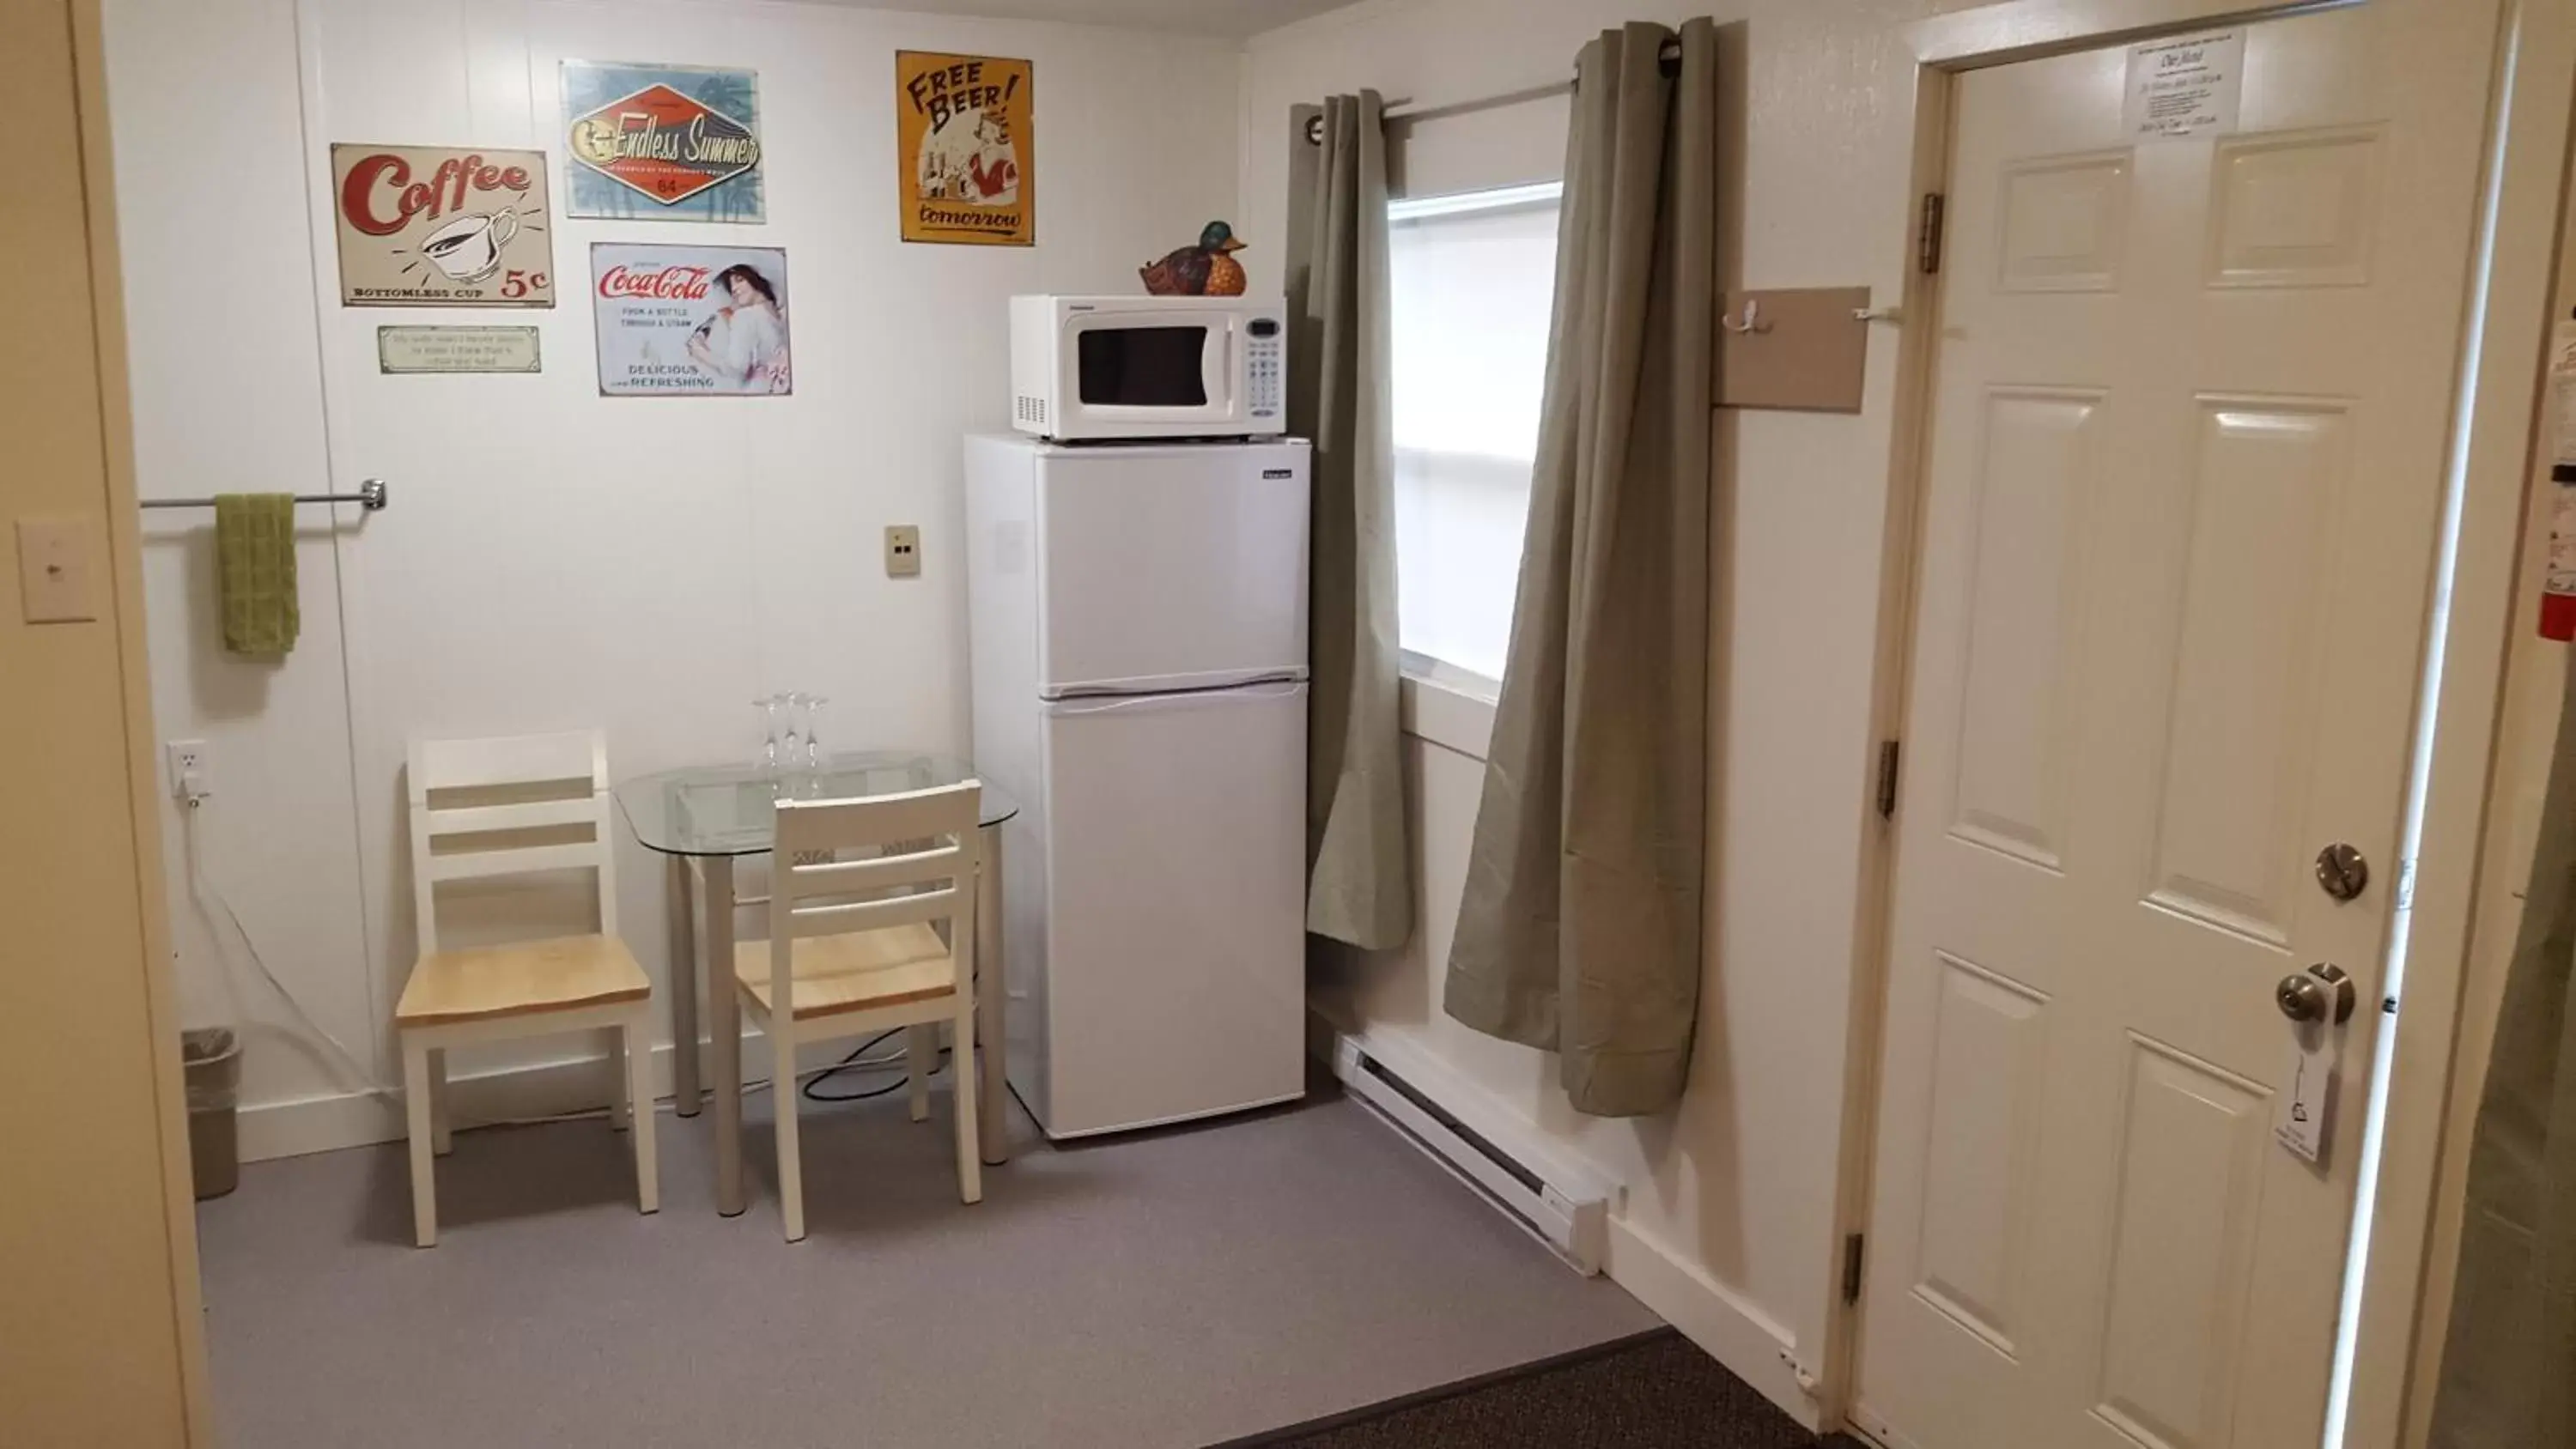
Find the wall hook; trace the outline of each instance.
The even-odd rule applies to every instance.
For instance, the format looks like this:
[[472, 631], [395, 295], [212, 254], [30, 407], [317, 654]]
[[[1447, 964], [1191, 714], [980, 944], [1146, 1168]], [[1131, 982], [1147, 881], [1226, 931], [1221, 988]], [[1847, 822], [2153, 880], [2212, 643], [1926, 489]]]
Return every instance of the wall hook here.
[[1747, 297], [1740, 320], [1721, 314], [1720, 321], [1725, 330], [1741, 335], [1769, 332], [1771, 324], [1761, 319], [1758, 299]]

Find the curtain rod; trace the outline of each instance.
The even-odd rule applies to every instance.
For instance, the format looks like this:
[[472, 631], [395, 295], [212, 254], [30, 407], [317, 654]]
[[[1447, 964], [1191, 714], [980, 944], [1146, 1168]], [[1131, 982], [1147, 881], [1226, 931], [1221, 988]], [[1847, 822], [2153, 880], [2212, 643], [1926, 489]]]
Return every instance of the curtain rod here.
[[[1524, 103], [1574, 91], [1578, 85], [1574, 76], [1561, 80], [1463, 99], [1432, 104], [1416, 103], [1408, 98], [1395, 101], [1384, 109], [1383, 119], [1418, 121]], [[1677, 74], [1682, 51], [1678, 39], [1664, 41], [1658, 49], [1659, 70], [1668, 77]], [[1319, 116], [1308, 119], [1304, 134], [1309, 145], [1321, 145], [1323, 120]]]
[[[389, 506], [388, 487], [382, 479], [364, 480], [357, 493], [336, 493], [293, 496], [293, 501], [298, 504], [315, 503], [357, 503], [367, 512], [381, 511]], [[142, 500], [139, 505], [142, 509], [199, 508], [214, 508], [216, 500], [211, 497]]]

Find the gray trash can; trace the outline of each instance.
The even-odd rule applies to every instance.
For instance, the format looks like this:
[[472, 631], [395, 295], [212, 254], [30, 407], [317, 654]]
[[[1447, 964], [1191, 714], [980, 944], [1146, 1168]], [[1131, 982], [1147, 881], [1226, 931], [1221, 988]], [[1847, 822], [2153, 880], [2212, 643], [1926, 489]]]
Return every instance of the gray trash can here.
[[230, 1028], [210, 1027], [183, 1031], [183, 1059], [194, 1194], [199, 1201], [233, 1192], [238, 1183], [237, 1109], [241, 1050], [236, 1035]]

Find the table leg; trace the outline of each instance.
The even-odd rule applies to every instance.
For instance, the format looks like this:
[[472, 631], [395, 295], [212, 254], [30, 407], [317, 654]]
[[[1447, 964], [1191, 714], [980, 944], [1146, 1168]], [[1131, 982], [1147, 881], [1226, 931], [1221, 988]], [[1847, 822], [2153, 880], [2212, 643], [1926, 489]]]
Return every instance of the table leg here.
[[715, 1145], [717, 1161], [717, 1203], [722, 1216], [739, 1216], [744, 1210], [741, 1143], [742, 1124], [741, 1047], [738, 1000], [733, 981], [735, 918], [734, 862], [730, 856], [715, 856], [704, 859], [705, 898], [702, 931], [709, 986], [707, 1002], [715, 1064]]
[[669, 934], [669, 982], [673, 1052], [672, 1078], [676, 1114], [684, 1118], [698, 1115], [701, 1102], [698, 1014], [699, 968], [691, 899], [692, 871], [689, 857], [674, 854], [666, 857], [668, 867], [666, 887]]
[[1004, 971], [1003, 904], [1003, 825], [984, 827], [982, 880], [978, 884], [975, 963], [977, 999], [979, 1154], [985, 1164], [998, 1166], [1010, 1160], [1005, 1052], [1007, 991]]

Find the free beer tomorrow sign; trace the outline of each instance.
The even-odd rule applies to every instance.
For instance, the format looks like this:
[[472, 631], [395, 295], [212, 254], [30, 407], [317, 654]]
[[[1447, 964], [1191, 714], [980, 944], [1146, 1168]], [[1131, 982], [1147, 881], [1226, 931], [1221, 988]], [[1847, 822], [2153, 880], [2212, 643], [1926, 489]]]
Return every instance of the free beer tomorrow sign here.
[[352, 306], [477, 306], [552, 307], [554, 303], [544, 158], [532, 151], [338, 144], [331, 147], [343, 305]]

